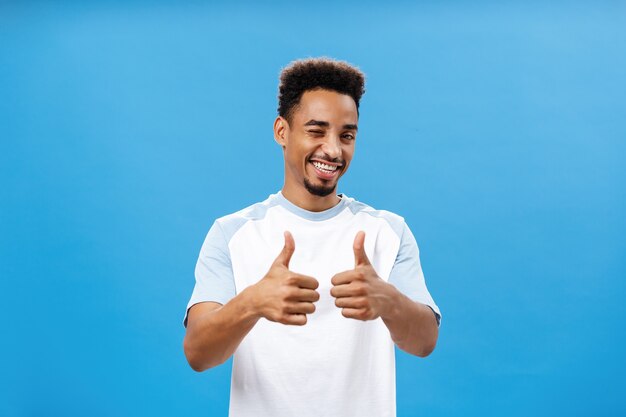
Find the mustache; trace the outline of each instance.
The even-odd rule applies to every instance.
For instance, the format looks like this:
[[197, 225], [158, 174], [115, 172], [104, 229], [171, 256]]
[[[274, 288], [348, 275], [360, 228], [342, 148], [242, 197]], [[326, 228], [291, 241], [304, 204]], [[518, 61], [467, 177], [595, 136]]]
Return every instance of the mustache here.
[[314, 155], [309, 158], [309, 161], [313, 159], [316, 159], [337, 164], [345, 165], [345, 161], [341, 158], [335, 158], [331, 159], [325, 155]]

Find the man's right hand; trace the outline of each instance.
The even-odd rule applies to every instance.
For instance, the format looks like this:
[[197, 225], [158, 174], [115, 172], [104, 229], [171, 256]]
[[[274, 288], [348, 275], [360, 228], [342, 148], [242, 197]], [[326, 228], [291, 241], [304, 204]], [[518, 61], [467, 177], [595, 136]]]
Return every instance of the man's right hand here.
[[289, 262], [295, 250], [295, 242], [290, 232], [286, 231], [284, 235], [285, 239], [285, 245], [265, 276], [257, 283], [251, 286], [253, 304], [255, 309], [260, 316], [272, 321], [290, 325], [304, 325], [307, 321], [307, 315], [315, 311], [314, 302], [318, 301], [320, 296], [316, 290], [320, 284], [315, 278], [296, 273], [289, 270]]

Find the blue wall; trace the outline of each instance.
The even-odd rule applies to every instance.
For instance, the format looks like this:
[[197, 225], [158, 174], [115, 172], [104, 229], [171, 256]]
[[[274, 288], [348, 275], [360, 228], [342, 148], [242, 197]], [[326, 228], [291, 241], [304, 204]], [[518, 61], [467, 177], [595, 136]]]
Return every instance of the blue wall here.
[[418, 240], [428, 287], [444, 313], [438, 348], [425, 360], [398, 353], [398, 416], [485, 416], [624, 415], [625, 334], [626, 218], [626, 6], [624, 2], [457, 2], [379, 5], [375, 2], [248, 4], [84, 2], [1, 2], [0, 8], [0, 322], [3, 332], [0, 354], [0, 416], [126, 416], [227, 415], [231, 363], [198, 375], [187, 366], [182, 350], [182, 316], [193, 286], [193, 271], [199, 247], [213, 219], [265, 198], [282, 187], [282, 155], [272, 136], [279, 69], [295, 58], [328, 55], [358, 64], [368, 76], [355, 159], [339, 190], [371, 205], [403, 214]]

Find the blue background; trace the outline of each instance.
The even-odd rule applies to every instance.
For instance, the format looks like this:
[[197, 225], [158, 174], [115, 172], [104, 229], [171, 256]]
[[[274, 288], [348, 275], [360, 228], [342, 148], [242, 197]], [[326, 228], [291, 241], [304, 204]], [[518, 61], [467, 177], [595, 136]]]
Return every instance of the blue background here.
[[626, 204], [626, 6], [624, 2], [434, 2], [381, 5], [375, 2], [237, 3], [59, 2], [0, 2], [0, 326], [0, 416], [128, 416], [227, 415], [230, 364], [199, 374], [188, 368], [182, 350], [184, 308], [192, 292], [194, 266], [203, 238], [214, 219], [267, 197], [282, 186], [282, 154], [272, 138], [279, 69], [295, 58], [326, 55], [356, 63], [367, 75], [356, 156], [338, 190], [374, 206], [403, 214], [418, 240], [429, 290], [444, 312], [438, 348], [425, 360], [398, 352], [398, 416], [483, 416], [626, 415], [625, 352]]

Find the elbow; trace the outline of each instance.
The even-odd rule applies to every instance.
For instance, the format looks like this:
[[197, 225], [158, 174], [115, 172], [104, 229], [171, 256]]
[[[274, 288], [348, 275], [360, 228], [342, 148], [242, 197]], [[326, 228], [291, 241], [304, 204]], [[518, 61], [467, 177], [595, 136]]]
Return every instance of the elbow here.
[[207, 362], [207, 358], [203, 358], [198, 349], [193, 346], [188, 337], [185, 337], [183, 344], [183, 348], [186, 359], [189, 365], [194, 371], [198, 372], [202, 372], [209, 369], [220, 365], [226, 361], [226, 359], [222, 359], [220, 358], [211, 360], [210, 358]]
[[438, 339], [439, 331], [439, 327], [437, 323], [433, 323], [430, 327], [429, 325], [426, 334], [427, 335], [424, 339], [419, 353], [417, 353], [417, 356], [422, 357], [426, 357], [430, 355], [434, 350], [436, 346]]
[[436, 346], [438, 339], [438, 327], [433, 327], [431, 331], [429, 331], [419, 339], [419, 342], [415, 341], [416, 343], [405, 348], [398, 346], [403, 350], [413, 355], [424, 358], [430, 355], [434, 350]]
[[432, 340], [424, 341], [410, 345], [406, 344], [402, 344], [396, 343], [396, 346], [403, 351], [412, 355], [424, 358], [430, 355], [434, 351], [436, 344], [436, 339]]
[[205, 366], [200, 362], [196, 360], [193, 357], [187, 356], [187, 361], [192, 370], [199, 373], [209, 369], [207, 366]]
[[415, 353], [416, 356], [424, 358], [430, 355], [434, 350], [436, 346], [436, 339], [433, 340], [428, 342], [423, 345], [419, 351]]
[[208, 369], [202, 365], [194, 353], [194, 348], [192, 347], [188, 337], [185, 337], [183, 341], [183, 348], [186, 359], [189, 365], [193, 370], [197, 372], [201, 372]]
[[199, 364], [192, 361], [188, 360], [188, 362], [192, 370], [199, 373], [202, 372], [206, 369]]
[[417, 356], [422, 357], [426, 357], [430, 355], [434, 350], [436, 346], [438, 340], [438, 336], [439, 330], [438, 326], [435, 326], [429, 336], [424, 341], [422, 345], [419, 353], [417, 353]]

